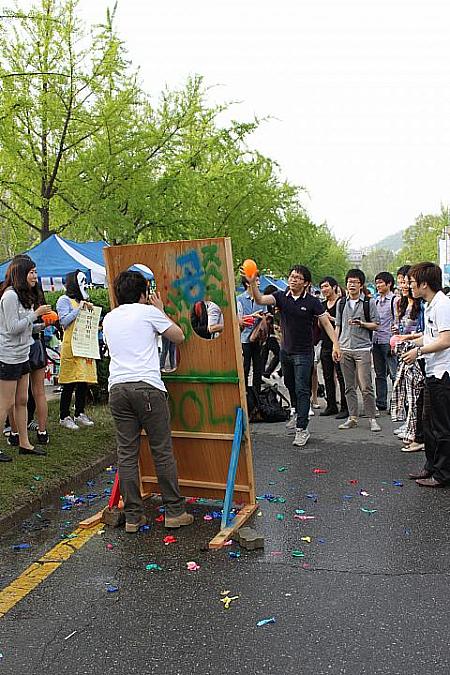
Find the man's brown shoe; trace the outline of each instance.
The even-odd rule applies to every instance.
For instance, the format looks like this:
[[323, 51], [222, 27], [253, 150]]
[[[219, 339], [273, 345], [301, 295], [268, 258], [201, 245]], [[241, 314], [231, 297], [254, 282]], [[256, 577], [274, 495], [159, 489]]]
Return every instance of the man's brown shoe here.
[[192, 524], [194, 520], [194, 517], [186, 512], [185, 512], [179, 516], [175, 517], [170, 517], [166, 515], [165, 518], [165, 528], [178, 528], [182, 526], [186, 526]]
[[423, 470], [415, 472], [416, 473], [410, 473], [409, 476], [410, 479], [426, 479], [431, 478], [432, 474], [424, 469]]
[[416, 480], [416, 483], [421, 486], [433, 488], [440, 488], [445, 487], [445, 484], [438, 481], [435, 478], [431, 477], [429, 478]]
[[139, 521], [136, 523], [130, 522], [126, 522], [125, 527], [125, 531], [128, 533], [137, 533], [142, 526], [147, 525], [148, 521], [147, 522], [147, 518], [145, 515], [141, 515]]

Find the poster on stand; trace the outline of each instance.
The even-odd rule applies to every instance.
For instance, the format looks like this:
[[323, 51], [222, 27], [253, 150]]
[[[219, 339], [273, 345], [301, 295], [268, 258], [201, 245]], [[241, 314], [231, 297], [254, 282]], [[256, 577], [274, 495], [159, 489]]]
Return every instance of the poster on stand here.
[[80, 310], [76, 319], [73, 331], [71, 343], [73, 355], [90, 359], [100, 359], [98, 335], [99, 324], [101, 315], [101, 306], [93, 306], [92, 310], [84, 307]]

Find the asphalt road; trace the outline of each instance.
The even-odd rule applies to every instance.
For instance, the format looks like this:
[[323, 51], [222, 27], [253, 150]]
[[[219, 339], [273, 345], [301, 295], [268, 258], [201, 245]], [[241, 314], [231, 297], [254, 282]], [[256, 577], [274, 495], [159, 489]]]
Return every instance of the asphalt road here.
[[[177, 543], [164, 545], [166, 532], [160, 523], [135, 536], [111, 529], [95, 535], [53, 574], [0, 619], [0, 675], [160, 674], [164, 675], [246, 673], [257, 674], [348, 675], [446, 675], [450, 672], [449, 627], [449, 541], [450, 491], [419, 488], [406, 474], [422, 464], [423, 453], [402, 454], [388, 417], [381, 416], [382, 433], [370, 434], [366, 419], [357, 430], [338, 431], [335, 419], [315, 417], [311, 423], [312, 438], [304, 449], [293, 448], [282, 424], [253, 426], [254, 458], [258, 495], [281, 497], [281, 501], [259, 500], [260, 510], [251, 522], [265, 538], [265, 551], [241, 551], [238, 559], [229, 555], [240, 548], [235, 544], [213, 553], [202, 549], [218, 528], [218, 521], [204, 521], [203, 516], [217, 507], [189, 505], [197, 518], [194, 526], [174, 533]], [[58, 506], [34, 517], [21, 529], [2, 537], [0, 589], [5, 587], [31, 563], [76, 527], [76, 521], [97, 508], [99, 504], [63, 512]], [[105, 474], [85, 490], [101, 493], [112, 476]], [[238, 597], [225, 610], [222, 591]], [[11, 547], [18, 542], [30, 542], [32, 548], [16, 552]], [[196, 561], [201, 569], [188, 572], [186, 562]], [[276, 622], [258, 627], [256, 622], [273, 616]], [[159, 514], [155, 503], [148, 505], [152, 519]], [[151, 562], [160, 565], [161, 571], [145, 569]], [[294, 519], [294, 515], [315, 516], [307, 520]], [[294, 557], [291, 551], [301, 551], [305, 557]], [[325, 474], [314, 474], [316, 468], [327, 470]]]

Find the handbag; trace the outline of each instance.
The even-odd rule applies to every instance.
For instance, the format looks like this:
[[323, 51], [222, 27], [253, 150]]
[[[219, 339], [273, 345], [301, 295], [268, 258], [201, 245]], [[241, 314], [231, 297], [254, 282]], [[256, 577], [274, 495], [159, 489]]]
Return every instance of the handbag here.
[[41, 339], [39, 338], [34, 340], [33, 344], [30, 346], [29, 359], [30, 367], [32, 371], [38, 370], [46, 367], [47, 363], [47, 356], [45, 348]]
[[249, 342], [258, 342], [261, 344], [265, 343], [269, 335], [269, 325], [266, 316], [263, 316], [261, 319], [253, 329], [249, 337]]

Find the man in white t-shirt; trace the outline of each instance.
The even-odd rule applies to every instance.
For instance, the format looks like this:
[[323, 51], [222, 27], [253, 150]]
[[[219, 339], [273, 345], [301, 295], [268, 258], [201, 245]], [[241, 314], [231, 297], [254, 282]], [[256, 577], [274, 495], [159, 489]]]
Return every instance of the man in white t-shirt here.
[[426, 388], [425, 386], [423, 421], [426, 461], [423, 470], [409, 475], [421, 486], [439, 488], [450, 484], [450, 300], [442, 291], [442, 273], [440, 267], [434, 263], [424, 262], [413, 266], [408, 273], [413, 297], [426, 300], [424, 315], [424, 336], [414, 341], [417, 346], [404, 354], [403, 359], [409, 364], [422, 356], [425, 360]]
[[120, 490], [123, 499], [127, 533], [136, 533], [147, 521], [139, 486], [138, 462], [141, 430], [146, 430], [165, 509], [165, 527], [174, 528], [193, 523], [193, 516], [186, 513], [184, 500], [179, 493], [176, 462], [173, 454], [167, 393], [161, 378], [157, 339], [160, 334], [176, 344], [182, 343], [184, 339], [183, 331], [164, 312], [163, 304], [158, 293], [149, 296], [147, 282], [141, 273], [121, 272], [114, 281], [114, 292], [118, 306], [106, 315], [103, 324], [104, 335], [111, 359], [108, 387], [110, 393], [109, 402], [116, 429]]

